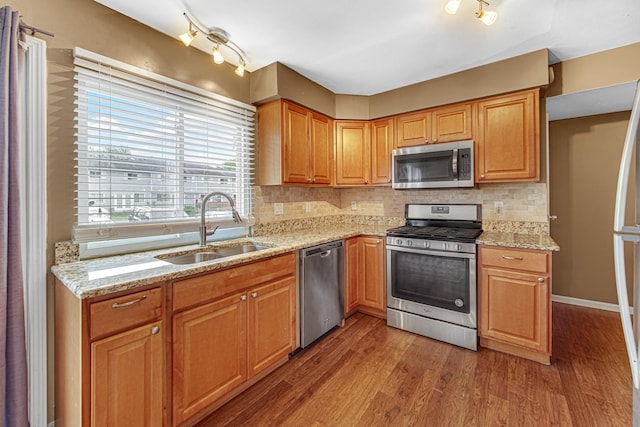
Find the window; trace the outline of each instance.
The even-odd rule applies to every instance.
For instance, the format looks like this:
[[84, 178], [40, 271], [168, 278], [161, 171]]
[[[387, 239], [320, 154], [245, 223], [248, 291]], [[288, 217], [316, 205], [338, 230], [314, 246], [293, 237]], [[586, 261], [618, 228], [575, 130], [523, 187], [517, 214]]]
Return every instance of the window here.
[[[81, 243], [147, 237], [156, 243], [162, 234], [172, 239], [177, 235], [191, 234], [192, 242], [197, 241], [198, 202], [211, 191], [221, 191], [231, 195], [241, 216], [246, 217], [251, 210], [251, 182], [253, 175], [253, 140], [255, 107], [245, 104], [76, 48], [75, 54], [77, 153], [77, 223], [74, 230], [74, 239]], [[231, 219], [229, 203], [213, 197], [206, 207], [208, 220], [214, 220], [222, 228], [239, 228]]]

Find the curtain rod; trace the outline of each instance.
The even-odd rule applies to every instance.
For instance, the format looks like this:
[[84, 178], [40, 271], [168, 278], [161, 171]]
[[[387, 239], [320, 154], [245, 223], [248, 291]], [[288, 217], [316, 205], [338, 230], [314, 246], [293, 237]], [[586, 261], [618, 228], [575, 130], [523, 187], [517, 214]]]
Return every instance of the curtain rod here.
[[24, 30], [30, 30], [33, 36], [36, 33], [40, 33], [47, 36], [54, 37], [54, 34], [48, 31], [44, 30], [28, 25], [21, 20], [19, 24], [20, 28]]

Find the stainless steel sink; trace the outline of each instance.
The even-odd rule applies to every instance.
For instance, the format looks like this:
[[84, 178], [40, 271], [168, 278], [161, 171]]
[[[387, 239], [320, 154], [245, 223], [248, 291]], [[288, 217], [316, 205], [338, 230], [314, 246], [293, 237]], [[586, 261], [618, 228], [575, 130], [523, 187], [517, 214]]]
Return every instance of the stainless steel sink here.
[[173, 256], [165, 255], [156, 257], [170, 263], [182, 265], [199, 263], [209, 261], [216, 260], [236, 255], [248, 253], [261, 250], [267, 249], [270, 247], [250, 243], [233, 246], [214, 248], [204, 248], [202, 252], [187, 253], [187, 254]]

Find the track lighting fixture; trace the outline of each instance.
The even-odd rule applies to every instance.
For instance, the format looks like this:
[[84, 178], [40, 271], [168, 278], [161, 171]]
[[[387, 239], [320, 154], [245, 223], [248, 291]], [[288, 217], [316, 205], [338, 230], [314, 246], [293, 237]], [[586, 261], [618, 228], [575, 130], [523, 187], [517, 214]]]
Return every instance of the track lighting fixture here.
[[193, 27], [192, 23], [190, 21], [189, 24], [189, 28], [187, 32], [179, 36], [180, 40], [184, 43], [184, 45], [188, 47], [196, 36], [197, 32]]
[[189, 28], [188, 32], [179, 36], [180, 40], [188, 47], [199, 32], [205, 35], [210, 42], [214, 44], [212, 55], [214, 63], [221, 64], [226, 62], [220, 48], [223, 46], [234, 53], [238, 56], [238, 65], [234, 73], [243, 78], [246, 66], [246, 61], [244, 52], [236, 45], [230, 41], [230, 36], [224, 29], [216, 27], [211, 27], [207, 28], [199, 24], [197, 20], [193, 19], [186, 14], [188, 13], [182, 13], [189, 24]]
[[[493, 11], [485, 11], [483, 8], [484, 5], [488, 6], [490, 5], [487, 1], [483, 0], [478, 0], [478, 9], [475, 13], [476, 17], [482, 22], [486, 25], [489, 26], [493, 24], [497, 18], [497, 12]], [[450, 14], [456, 14], [459, 8], [460, 4], [462, 0], [449, 0], [445, 6], [445, 11]]]

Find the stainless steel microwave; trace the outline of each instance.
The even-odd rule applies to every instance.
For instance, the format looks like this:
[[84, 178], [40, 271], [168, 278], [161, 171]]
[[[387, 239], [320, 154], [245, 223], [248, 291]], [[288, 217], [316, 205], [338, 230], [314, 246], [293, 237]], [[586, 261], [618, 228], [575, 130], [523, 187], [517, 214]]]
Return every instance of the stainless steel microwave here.
[[460, 187], [474, 187], [474, 144], [472, 140], [425, 145], [396, 149], [392, 151], [392, 188], [397, 189], [447, 188]]

